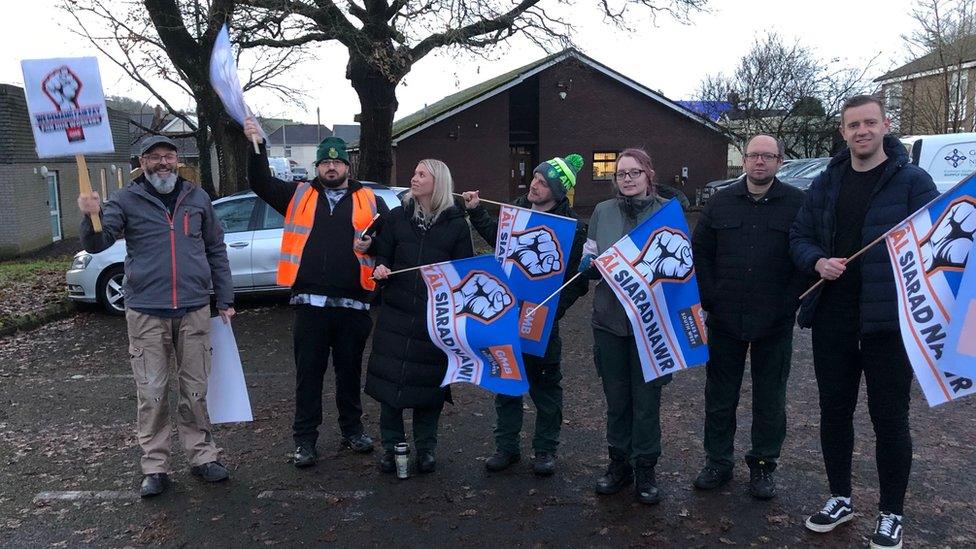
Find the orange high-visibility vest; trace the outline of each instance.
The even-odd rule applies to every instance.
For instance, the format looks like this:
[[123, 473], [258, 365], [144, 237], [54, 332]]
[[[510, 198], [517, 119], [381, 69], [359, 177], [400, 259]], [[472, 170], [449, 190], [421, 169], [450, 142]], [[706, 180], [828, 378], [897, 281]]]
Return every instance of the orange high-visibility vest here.
[[[277, 275], [277, 284], [283, 286], [292, 286], [296, 280], [304, 248], [312, 229], [319, 192], [308, 183], [300, 183], [297, 188], [286, 210]], [[352, 223], [357, 235], [368, 227], [372, 222], [377, 210], [376, 197], [370, 188], [362, 187], [352, 193], [353, 206]], [[375, 261], [374, 257], [354, 251], [360, 265], [360, 285], [366, 290], [371, 291], [375, 289], [376, 285], [372, 277]]]

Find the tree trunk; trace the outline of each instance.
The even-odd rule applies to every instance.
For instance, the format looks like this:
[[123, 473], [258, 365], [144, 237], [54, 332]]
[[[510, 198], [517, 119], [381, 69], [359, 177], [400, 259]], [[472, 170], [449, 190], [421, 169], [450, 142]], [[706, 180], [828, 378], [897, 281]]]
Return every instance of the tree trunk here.
[[[200, 152], [199, 174], [200, 174], [198, 182], [201, 186], [208, 194], [212, 200], [218, 197], [214, 183], [211, 165], [209, 161], [209, 153], [206, 157], [208, 161], [203, 162], [204, 154]], [[197, 111], [198, 127], [195, 138], [198, 151], [209, 151], [211, 142], [209, 135], [209, 130], [205, 117], [198, 107]]]
[[347, 77], [356, 91], [360, 100], [361, 108], [358, 173], [352, 174], [358, 179], [385, 184], [389, 184], [392, 178], [393, 157], [392, 142], [392, 124], [398, 105], [396, 97], [396, 86], [406, 72], [401, 69], [390, 69], [382, 70], [370, 64], [368, 60], [356, 55], [351, 55], [347, 69]]
[[240, 126], [226, 115], [222, 114], [211, 125], [212, 133], [217, 155], [221, 196], [226, 196], [249, 189], [250, 187], [246, 177], [247, 155], [250, 144], [245, 137]]

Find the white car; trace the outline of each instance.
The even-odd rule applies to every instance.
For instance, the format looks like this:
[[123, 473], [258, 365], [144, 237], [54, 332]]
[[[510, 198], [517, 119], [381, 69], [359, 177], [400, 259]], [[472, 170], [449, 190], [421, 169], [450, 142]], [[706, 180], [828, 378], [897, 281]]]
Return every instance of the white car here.
[[[287, 288], [275, 285], [284, 217], [265, 203], [251, 191], [214, 200], [213, 205], [217, 216], [222, 224], [235, 293], [283, 291]], [[69, 298], [77, 302], [100, 303], [109, 314], [122, 315], [125, 311], [122, 287], [126, 250], [124, 240], [119, 240], [106, 250], [96, 254], [77, 252], [66, 275]], [[392, 209], [400, 205], [400, 196], [409, 189], [364, 182], [364, 186], [369, 187]]]
[[976, 170], [976, 132], [964, 133], [902, 137], [901, 142], [907, 147], [912, 163], [917, 165], [931, 175], [940, 193], [946, 192], [967, 176]]

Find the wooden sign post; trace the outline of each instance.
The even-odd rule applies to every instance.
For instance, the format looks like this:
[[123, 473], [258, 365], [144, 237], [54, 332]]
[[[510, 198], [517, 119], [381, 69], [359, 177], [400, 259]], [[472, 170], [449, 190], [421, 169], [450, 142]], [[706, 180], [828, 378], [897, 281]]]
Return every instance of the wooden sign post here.
[[[81, 154], [76, 154], [75, 156], [79, 177], [79, 193], [83, 196], [90, 196], [92, 189], [85, 156]], [[94, 232], [101, 232], [102, 226], [98, 215], [90, 216]]]

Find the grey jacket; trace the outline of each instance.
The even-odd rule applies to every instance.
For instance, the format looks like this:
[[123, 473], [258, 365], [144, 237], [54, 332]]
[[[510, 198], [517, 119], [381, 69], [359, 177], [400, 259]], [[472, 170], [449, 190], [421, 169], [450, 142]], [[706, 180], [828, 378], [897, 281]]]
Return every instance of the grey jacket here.
[[125, 279], [123, 290], [126, 306], [159, 309], [195, 307], [209, 303], [211, 287], [215, 294], [218, 308], [225, 309], [233, 305], [233, 288], [230, 269], [222, 230], [207, 193], [197, 186], [181, 178], [176, 182], [180, 190], [172, 218], [163, 203], [146, 190], [144, 177], [140, 176], [113, 196], [102, 208], [101, 217], [103, 231], [94, 233], [90, 218], [86, 215], [81, 218], [81, 242], [88, 252], [97, 253], [108, 248], [119, 238], [126, 238]]
[[[628, 217], [623, 210], [620, 197], [601, 202], [595, 207], [589, 222], [586, 253], [594, 252], [593, 246], [597, 255], [601, 254], [640, 223], [652, 215], [664, 205], [665, 201], [656, 195], [650, 204], [635, 218]], [[631, 323], [617, 297], [602, 277], [594, 290], [592, 326], [620, 337], [627, 337], [633, 334]]]

